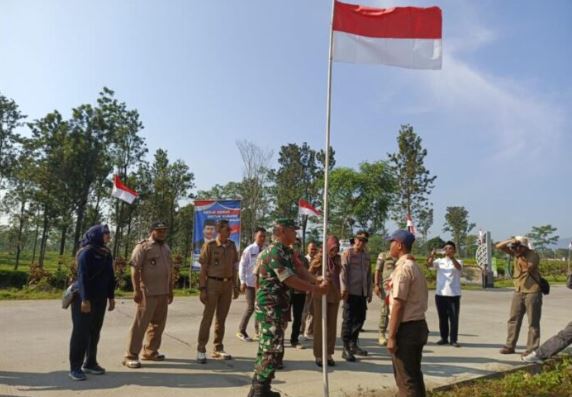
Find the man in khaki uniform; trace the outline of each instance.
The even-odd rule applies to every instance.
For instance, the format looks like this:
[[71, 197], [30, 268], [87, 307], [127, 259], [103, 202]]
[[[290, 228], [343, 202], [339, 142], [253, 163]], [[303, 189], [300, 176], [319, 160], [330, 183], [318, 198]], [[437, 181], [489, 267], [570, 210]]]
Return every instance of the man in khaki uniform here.
[[423, 346], [427, 343], [429, 333], [425, 317], [428, 306], [428, 288], [423, 272], [410, 254], [415, 238], [410, 232], [403, 230], [397, 230], [387, 239], [391, 241], [390, 250], [390, 256], [398, 258], [389, 283], [390, 291], [390, 314], [389, 331], [387, 341], [387, 350], [391, 354], [395, 379], [399, 390], [399, 397], [424, 397], [426, 393], [421, 366]]
[[232, 356], [224, 351], [223, 341], [225, 330], [225, 322], [232, 299], [236, 299], [239, 295], [239, 291], [237, 278], [239, 261], [237, 249], [233, 241], [229, 239], [230, 235], [230, 226], [228, 220], [219, 220], [216, 227], [218, 235], [215, 240], [203, 245], [199, 259], [201, 266], [199, 279], [200, 301], [205, 305], [199, 331], [197, 351], [197, 361], [202, 364], [206, 363], [206, 347], [213, 318], [216, 312], [214, 347], [212, 357], [227, 360]]
[[529, 326], [526, 352], [523, 354], [527, 354], [535, 350], [539, 347], [540, 335], [540, 324], [542, 301], [542, 295], [538, 283], [540, 280], [539, 265], [540, 261], [539, 256], [534, 250], [529, 249], [528, 244], [528, 238], [521, 236], [517, 237], [500, 242], [495, 247], [515, 257], [513, 272], [513, 277], [515, 290], [512, 298], [508, 323], [508, 334], [505, 346], [500, 351], [501, 354], [510, 354], [514, 353], [524, 315], [526, 312]]
[[377, 258], [374, 279], [375, 288], [374, 291], [377, 296], [381, 299], [381, 305], [379, 327], [379, 333], [378, 344], [385, 346], [387, 343], [386, 335], [389, 319], [389, 298], [386, 290], [385, 285], [389, 280], [394, 269], [395, 265], [395, 259], [387, 252], [381, 252]]
[[[139, 361], [139, 354], [143, 346], [142, 360], [162, 361], [166, 357], [158, 352], [167, 317], [168, 306], [173, 300], [172, 266], [171, 251], [165, 241], [167, 232], [167, 225], [162, 222], [154, 222], [151, 226], [151, 233], [148, 239], [140, 241], [134, 248], [130, 262], [134, 295], [133, 299], [137, 305], [137, 312], [129, 334], [129, 340], [127, 350], [123, 364], [129, 368], [139, 368], [141, 365]], [[143, 345], [144, 336], [147, 342]]]

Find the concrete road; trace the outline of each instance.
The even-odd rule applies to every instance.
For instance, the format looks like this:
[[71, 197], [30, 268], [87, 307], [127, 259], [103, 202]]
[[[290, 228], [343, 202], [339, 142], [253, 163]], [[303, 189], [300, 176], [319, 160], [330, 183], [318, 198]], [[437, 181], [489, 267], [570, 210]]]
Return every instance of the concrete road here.
[[[159, 363], [144, 363], [144, 367], [137, 370], [129, 370], [121, 365], [127, 334], [134, 312], [134, 304], [128, 300], [119, 300], [116, 311], [107, 314], [100, 343], [99, 362], [109, 372], [103, 376], [90, 376], [85, 382], [74, 382], [68, 379], [68, 346], [71, 327], [70, 311], [59, 308], [59, 301], [0, 301], [0, 396], [30, 396], [53, 397], [82, 396], [151, 396], [155, 397], [188, 396], [206, 397], [213, 396], [245, 396], [249, 388], [257, 345], [240, 341], [235, 336], [237, 325], [245, 303], [242, 297], [233, 302], [228, 320], [225, 349], [235, 357], [229, 361], [209, 360], [207, 365], [196, 364], [196, 340], [203, 307], [197, 298], [177, 298], [170, 308], [168, 321], [161, 351], [167, 356], [167, 360]], [[461, 301], [460, 348], [435, 345], [438, 338], [438, 326], [433, 295], [430, 296], [430, 306], [427, 317], [431, 333], [428, 344], [424, 350], [423, 369], [427, 386], [434, 387], [487, 374], [521, 365], [519, 355], [502, 356], [497, 351], [506, 339], [506, 324], [511, 294], [511, 290], [489, 290], [485, 291], [465, 291]], [[346, 396], [358, 390], [376, 389], [389, 391], [395, 388], [390, 360], [384, 348], [377, 346], [377, 326], [379, 314], [379, 300], [375, 298], [369, 309], [362, 344], [371, 354], [355, 364], [342, 361], [339, 340], [335, 357], [337, 364], [329, 374], [331, 396]], [[273, 387], [285, 396], [314, 397], [322, 395], [322, 371], [314, 363], [311, 349], [297, 350], [287, 347], [285, 357], [285, 369], [278, 372]], [[542, 341], [565, 326], [570, 320], [572, 292], [563, 287], [553, 287], [551, 294], [544, 301], [542, 320]], [[521, 344], [526, 342], [527, 327], [523, 326], [520, 339]]]

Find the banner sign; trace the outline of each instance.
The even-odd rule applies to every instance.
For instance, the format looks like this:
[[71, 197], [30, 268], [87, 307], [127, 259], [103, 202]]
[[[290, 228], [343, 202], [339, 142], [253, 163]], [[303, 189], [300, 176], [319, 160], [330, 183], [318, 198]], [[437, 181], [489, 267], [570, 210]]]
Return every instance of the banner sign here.
[[194, 214], [193, 247], [193, 268], [199, 268], [198, 259], [201, 249], [204, 243], [214, 240], [217, 236], [216, 229], [216, 222], [221, 219], [225, 219], [229, 221], [231, 232], [230, 238], [235, 244], [238, 250], [240, 247], [240, 222], [241, 200], [195, 200], [194, 205], [195, 209]]

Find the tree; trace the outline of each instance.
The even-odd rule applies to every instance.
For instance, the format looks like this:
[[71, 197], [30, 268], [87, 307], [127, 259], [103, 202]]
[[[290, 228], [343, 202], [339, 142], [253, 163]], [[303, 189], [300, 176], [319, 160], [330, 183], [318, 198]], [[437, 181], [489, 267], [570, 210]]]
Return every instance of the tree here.
[[538, 226], [533, 226], [531, 232], [529, 232], [527, 236], [532, 240], [534, 248], [540, 253], [546, 253], [548, 249], [551, 245], [555, 245], [559, 240], [559, 236], [554, 234], [558, 229], [549, 224], [548, 225]]
[[170, 228], [167, 239], [168, 243], [172, 246], [173, 236], [177, 233], [175, 220], [179, 207], [180, 200], [187, 198], [191, 198], [190, 190], [194, 187], [194, 176], [185, 163], [180, 159], [170, 164], [166, 150], [159, 149], [155, 152], [154, 161], [150, 170], [152, 185], [153, 187], [149, 195], [147, 211], [149, 224], [153, 220], [161, 219], [169, 224]]
[[444, 226], [443, 231], [451, 233], [453, 240], [455, 243], [460, 254], [462, 253], [465, 245], [468, 233], [477, 225], [473, 223], [469, 223], [468, 212], [463, 206], [456, 206], [454, 207], [447, 207], [445, 217], [446, 222]]
[[405, 226], [405, 218], [407, 214], [411, 215], [414, 220], [419, 219], [424, 211], [428, 211], [430, 207], [428, 198], [434, 186], [434, 182], [437, 176], [430, 176], [430, 172], [425, 168], [424, 161], [428, 151], [422, 147], [422, 140], [414, 131], [410, 125], [402, 125], [397, 139], [398, 147], [398, 152], [393, 154], [389, 154], [389, 163], [397, 180], [398, 188], [394, 199], [395, 205], [393, 209], [393, 219], [401, 226]]
[[332, 232], [337, 234], [342, 239], [352, 235], [354, 226], [366, 230], [371, 234], [377, 233], [383, 229], [387, 216], [392, 196], [395, 190], [395, 182], [385, 162], [379, 161], [370, 163], [366, 162], [362, 163], [357, 171], [346, 167], [335, 168], [331, 173], [329, 194], [330, 198], [330, 222], [332, 226]]
[[[322, 203], [323, 181], [325, 162], [325, 152], [312, 150], [305, 141], [301, 146], [290, 144], [281, 146], [278, 160], [279, 168], [271, 173], [274, 184], [275, 204], [274, 217], [283, 217], [296, 218], [298, 211], [297, 201], [302, 198], [318, 209]], [[309, 216], [302, 216], [302, 241], [305, 245], [305, 233]], [[329, 166], [332, 170], [335, 163], [334, 156], [335, 152], [330, 147]]]
[[241, 222], [242, 240], [246, 242], [250, 241], [255, 229], [268, 213], [270, 205], [269, 191], [268, 187], [269, 177], [270, 161], [273, 155], [273, 151], [266, 151], [253, 143], [246, 140], [237, 141], [237, 146], [240, 152], [243, 162], [243, 178], [240, 184], [240, 194], [242, 198]]
[[423, 239], [423, 241], [427, 241], [429, 230], [434, 222], [433, 215], [433, 208], [424, 208], [418, 213], [417, 223], [416, 227]]
[[33, 196], [41, 209], [42, 219], [39, 258], [38, 262], [39, 266], [43, 266], [48, 236], [52, 224], [57, 217], [62, 214], [63, 203], [67, 203], [67, 192], [63, 185], [63, 180], [68, 177], [66, 173], [67, 169], [66, 154], [69, 150], [69, 124], [64, 120], [59, 112], [55, 111], [42, 118], [28, 124], [33, 136], [22, 140], [23, 149], [34, 161], [27, 164], [26, 174], [34, 185]]
[[15, 101], [6, 97], [0, 93], [0, 188], [3, 188], [3, 179], [9, 176], [13, 165], [13, 160], [17, 157], [15, 151], [15, 145], [19, 138], [19, 136], [15, 131], [16, 128], [22, 125], [22, 121], [26, 116], [21, 113], [18, 106]]

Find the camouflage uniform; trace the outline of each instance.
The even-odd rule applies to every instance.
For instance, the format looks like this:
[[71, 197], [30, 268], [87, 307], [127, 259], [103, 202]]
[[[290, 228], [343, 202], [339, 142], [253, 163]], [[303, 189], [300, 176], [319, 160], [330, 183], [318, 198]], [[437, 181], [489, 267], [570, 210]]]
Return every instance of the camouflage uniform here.
[[290, 290], [283, 281], [295, 274], [293, 260], [293, 253], [292, 249], [279, 242], [275, 242], [260, 253], [257, 259], [257, 268], [259, 287], [256, 294], [256, 319], [259, 323], [260, 335], [254, 378], [260, 382], [270, 382], [274, 375], [277, 364], [281, 362], [284, 351], [284, 331], [286, 322], [289, 316], [290, 298]]
[[379, 255], [376, 262], [376, 272], [381, 272], [382, 281], [380, 286], [381, 294], [381, 309], [379, 327], [379, 332], [384, 335], [387, 331], [389, 315], [389, 308], [388, 295], [386, 289], [386, 284], [390, 278], [395, 266], [395, 261], [389, 253], [382, 252]]

